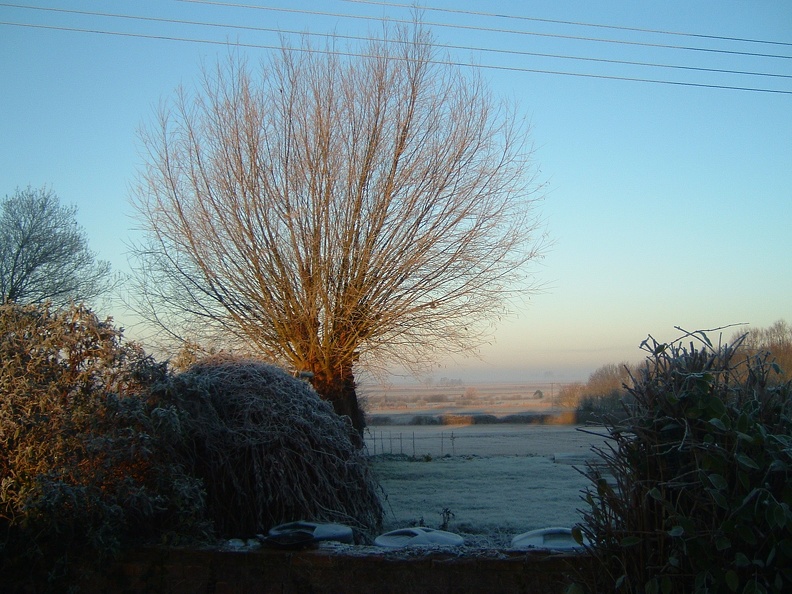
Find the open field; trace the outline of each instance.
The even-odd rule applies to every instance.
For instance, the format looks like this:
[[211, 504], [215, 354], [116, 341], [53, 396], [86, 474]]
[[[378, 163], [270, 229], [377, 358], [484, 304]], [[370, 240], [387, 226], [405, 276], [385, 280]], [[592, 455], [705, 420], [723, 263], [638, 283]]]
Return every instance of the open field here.
[[[453, 428], [454, 441], [451, 447], [451, 428], [444, 426], [393, 427], [371, 433], [366, 441], [369, 453], [373, 452], [375, 436], [385, 444], [393, 443], [393, 432], [401, 433], [402, 451], [415, 435], [417, 454], [393, 452], [372, 456], [373, 468], [384, 492], [386, 512], [385, 530], [419, 524], [437, 528], [447, 523], [447, 529], [463, 534], [472, 546], [507, 547], [514, 535], [530, 530], [550, 526], [571, 526], [580, 520], [581, 492], [587, 485], [587, 481], [574, 466], [583, 468], [584, 460], [592, 456], [591, 445], [602, 445], [606, 438], [581, 431], [570, 425], [498, 425], [485, 427], [473, 425]], [[587, 428], [604, 434], [603, 429]]]
[[489, 410], [527, 406], [537, 408], [552, 406], [563, 387], [569, 383], [547, 382], [498, 383], [457, 383], [450, 381], [446, 383], [429, 385], [424, 384], [394, 385], [385, 384], [365, 386], [360, 389], [361, 395], [366, 399], [370, 412], [383, 412], [394, 409], [406, 408], [411, 409], [430, 409], [447, 406], [458, 407], [483, 407]]
[[[564, 384], [552, 383], [493, 384], [384, 386], [366, 391], [368, 427], [366, 435], [366, 445], [386, 499], [385, 530], [423, 523], [431, 527], [443, 527], [462, 534], [475, 546], [508, 547], [512, 536], [529, 530], [551, 526], [571, 526], [580, 520], [581, 492], [588, 484], [581, 472], [586, 460], [594, 457], [590, 447], [605, 443], [603, 428], [583, 428], [573, 425], [574, 413], [562, 407], [558, 397]], [[520, 424], [509, 423], [509, 419], [520, 419]]]
[[[371, 386], [361, 391], [367, 413], [367, 425], [409, 425], [437, 421], [443, 416], [472, 417], [488, 416], [492, 421], [515, 415], [554, 416], [572, 412], [563, 408], [559, 395], [566, 384], [558, 383], [502, 383], [445, 385]], [[464, 418], [455, 422], [464, 424]]]

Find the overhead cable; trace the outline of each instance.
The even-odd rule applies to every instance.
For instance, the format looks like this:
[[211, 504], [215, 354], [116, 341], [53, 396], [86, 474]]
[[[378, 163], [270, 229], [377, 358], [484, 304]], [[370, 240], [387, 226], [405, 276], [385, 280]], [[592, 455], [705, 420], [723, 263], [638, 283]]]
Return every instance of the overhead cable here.
[[[792, 59], [792, 55], [772, 54], [690, 46], [684, 46], [634, 41], [597, 38], [569, 35], [487, 27], [436, 22], [422, 21], [423, 24], [428, 26], [520, 35], [534, 36], [582, 41], [658, 48], [757, 57], [783, 59]], [[351, 19], [375, 21], [383, 21], [381, 17], [358, 15], [301, 9], [263, 6], [216, 0], [175, 0], [179, 2], [210, 5], [267, 11]], [[394, 23], [409, 24], [414, 21], [407, 19], [389, 18], [387, 20]]]
[[[658, 84], [689, 87], [744, 91], [792, 95], [792, 91], [763, 88], [664, 80], [599, 74], [581, 73], [530, 68], [468, 63], [449, 60], [430, 60], [434, 64], [517, 72], [547, 74], [598, 79]], [[282, 46], [236, 42], [227, 42], [212, 40], [149, 34], [110, 31], [98, 29], [88, 29], [72, 27], [0, 21], [0, 26], [11, 26], [41, 29], [106, 35], [123, 37], [221, 45], [232, 47], [243, 47], [259, 49], [282, 50]], [[340, 56], [361, 57], [377, 57], [372, 55], [353, 52], [321, 50], [306, 48], [286, 48], [292, 51], [327, 53]]]
[[[582, 61], [600, 63], [702, 72], [792, 79], [792, 74], [786, 74], [690, 66], [625, 60], [610, 59], [516, 50], [437, 43], [433, 43], [435, 47], [447, 49], [472, 51], [511, 55]], [[27, 6], [0, 2], [0, 6], [6, 6], [33, 10], [140, 21], [205, 27], [282, 34], [319, 36], [362, 41], [369, 39], [368, 37], [330, 33], [319, 33], [246, 25], [236, 25], [157, 17], [139, 16], [122, 14], [47, 7]]]
[[674, 36], [680, 36], [705, 39], [762, 44], [785, 46], [792, 47], [792, 42], [786, 42], [696, 33], [663, 30], [614, 25], [533, 17], [518, 15], [436, 7], [423, 4], [414, 5], [376, 0], [341, 0], [343, 2], [410, 9], [416, 8], [422, 11], [426, 11], [500, 18], [515, 20], [597, 28]]

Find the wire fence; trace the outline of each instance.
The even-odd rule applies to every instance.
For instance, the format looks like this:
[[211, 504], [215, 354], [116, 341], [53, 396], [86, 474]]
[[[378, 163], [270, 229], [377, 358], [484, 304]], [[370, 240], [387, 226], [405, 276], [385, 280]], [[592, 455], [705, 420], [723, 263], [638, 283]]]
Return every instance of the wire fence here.
[[372, 428], [366, 429], [365, 442], [368, 454], [372, 456], [383, 455], [401, 455], [413, 457], [429, 457], [483, 455], [511, 455], [528, 453], [536, 448], [532, 447], [530, 437], [531, 429], [526, 426], [516, 431], [481, 430], [477, 431], [449, 429], [428, 430], [421, 428], [415, 430], [408, 428], [404, 430], [379, 430]]
[[413, 456], [438, 455], [442, 456], [446, 454], [457, 455], [457, 445], [461, 436], [453, 431], [442, 431], [435, 435], [418, 434], [414, 431], [381, 431], [366, 429], [365, 442], [369, 455], [375, 455], [393, 454]]
[[607, 438], [603, 429], [581, 430], [573, 425], [521, 425], [485, 427], [466, 426], [458, 427], [398, 427], [381, 429], [375, 426], [368, 427], [364, 433], [366, 450], [369, 456], [400, 455], [415, 458], [453, 456], [499, 456], [528, 455], [551, 456], [559, 454], [589, 455], [592, 445], [603, 445]]

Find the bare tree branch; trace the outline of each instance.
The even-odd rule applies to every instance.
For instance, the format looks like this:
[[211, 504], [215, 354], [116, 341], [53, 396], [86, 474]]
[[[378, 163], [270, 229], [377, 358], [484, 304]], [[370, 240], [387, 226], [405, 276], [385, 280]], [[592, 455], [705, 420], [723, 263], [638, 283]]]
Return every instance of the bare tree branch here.
[[418, 369], [444, 352], [468, 352], [490, 338], [493, 321], [508, 312], [511, 303], [531, 290], [528, 264], [539, 257], [543, 243], [534, 209], [538, 199], [527, 126], [508, 107], [492, 99], [482, 80], [435, 61], [429, 35], [417, 24], [372, 40], [365, 57], [349, 58], [333, 53], [333, 48], [285, 47], [257, 72], [236, 56], [206, 72], [198, 92], [179, 91], [170, 107], [161, 109], [157, 123], [142, 134], [148, 162], [134, 200], [150, 242], [139, 248], [141, 289], [150, 318], [166, 325], [171, 333], [186, 337], [197, 328], [244, 341], [250, 349], [314, 375], [317, 390], [351, 374], [352, 366], [396, 361]]

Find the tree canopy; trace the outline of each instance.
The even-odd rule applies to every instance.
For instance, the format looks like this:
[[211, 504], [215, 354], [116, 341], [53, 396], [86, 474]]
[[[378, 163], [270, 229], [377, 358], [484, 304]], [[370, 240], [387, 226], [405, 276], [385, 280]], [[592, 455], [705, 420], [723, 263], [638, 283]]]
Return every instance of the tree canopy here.
[[24, 190], [17, 189], [14, 194], [0, 201], [0, 298], [2, 303], [38, 304], [49, 301], [58, 306], [74, 302], [90, 301], [110, 289], [110, 266], [108, 262], [96, 260], [95, 255], [89, 248], [85, 231], [76, 223], [76, 207], [61, 205], [58, 196], [46, 188], [36, 189], [29, 187]]
[[419, 25], [388, 30], [353, 56], [334, 47], [285, 46], [256, 69], [235, 54], [206, 72], [197, 90], [181, 89], [142, 135], [146, 161], [134, 200], [149, 241], [138, 247], [138, 310], [180, 339], [233, 338], [247, 350], [309, 374], [317, 391], [362, 429], [362, 419], [354, 390], [353, 369], [397, 362], [417, 370], [447, 352], [469, 352], [491, 337], [492, 324], [531, 289], [529, 263], [540, 255], [542, 239], [535, 211], [538, 195], [528, 127], [506, 103], [494, 99], [481, 79], [439, 59], [427, 32]]

